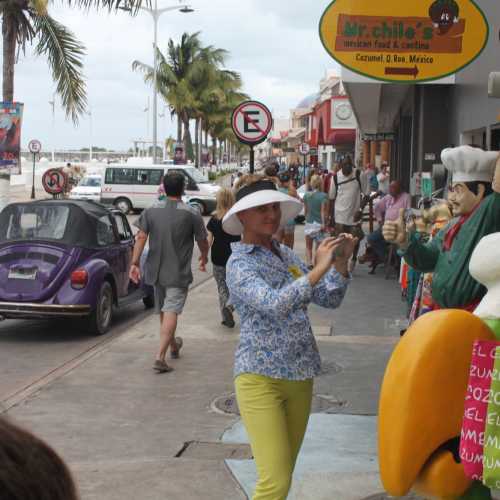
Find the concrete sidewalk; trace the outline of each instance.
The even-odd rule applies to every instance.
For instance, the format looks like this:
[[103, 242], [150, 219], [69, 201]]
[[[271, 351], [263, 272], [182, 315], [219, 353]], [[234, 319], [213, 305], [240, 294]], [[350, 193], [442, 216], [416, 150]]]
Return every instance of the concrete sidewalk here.
[[[158, 338], [158, 318], [149, 316], [83, 364], [11, 410], [10, 416], [51, 443], [68, 462], [77, 479], [83, 500], [148, 500], [243, 499], [252, 490], [255, 477], [254, 466], [238, 416], [221, 410], [232, 411], [232, 374], [233, 356], [239, 329], [229, 330], [220, 325], [215, 282], [211, 280], [191, 291], [178, 331], [185, 341], [181, 359], [172, 362], [175, 372], [158, 376], [151, 369]], [[313, 499], [357, 500], [380, 492], [375, 451], [375, 417], [380, 384], [388, 357], [399, 337], [405, 309], [395, 280], [384, 281], [382, 274], [369, 277], [366, 268], [359, 267], [342, 307], [334, 312], [311, 306], [310, 315], [323, 360], [323, 373], [315, 382], [314, 412], [295, 478], [291, 498]]]

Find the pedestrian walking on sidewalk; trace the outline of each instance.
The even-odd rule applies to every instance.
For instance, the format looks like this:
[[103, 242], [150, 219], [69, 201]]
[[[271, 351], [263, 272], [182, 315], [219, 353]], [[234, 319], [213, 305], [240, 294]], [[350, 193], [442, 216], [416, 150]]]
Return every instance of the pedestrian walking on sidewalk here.
[[217, 192], [216, 197], [217, 205], [214, 213], [207, 225], [209, 245], [211, 249], [211, 257], [213, 273], [217, 286], [223, 325], [229, 328], [233, 328], [235, 324], [233, 316], [233, 307], [229, 302], [229, 293], [226, 282], [226, 265], [231, 253], [231, 243], [240, 241], [240, 236], [235, 236], [227, 234], [222, 227], [222, 219], [234, 204], [234, 196], [232, 190], [228, 189], [222, 189]]
[[235, 358], [235, 387], [240, 412], [249, 437], [258, 472], [258, 482], [252, 500], [285, 500], [290, 489], [293, 471], [306, 429], [310, 413], [314, 378], [320, 372], [320, 358], [307, 313], [307, 307], [310, 302], [331, 309], [338, 307], [344, 298], [350, 278], [347, 268], [356, 240], [350, 235], [340, 238], [326, 238], [317, 250], [315, 267], [310, 271], [294, 252], [285, 245], [279, 245], [272, 237], [280, 225], [298, 215], [302, 207], [300, 201], [277, 190], [274, 183], [259, 176], [246, 176], [236, 194], [236, 203], [223, 219], [223, 228], [228, 234], [242, 235], [242, 242], [233, 244], [233, 252], [227, 264], [227, 281], [232, 302], [240, 317], [240, 339]]
[[[294, 246], [295, 229], [296, 225], [295, 219], [292, 219], [287, 221], [284, 226], [280, 228], [276, 236], [277, 241], [286, 245], [292, 250]], [[300, 200], [296, 190], [291, 180], [290, 174], [287, 172], [279, 174], [279, 185], [278, 190], [295, 198]]]
[[328, 222], [328, 203], [329, 205], [328, 195], [322, 191], [322, 181], [321, 177], [314, 175], [311, 179], [310, 184], [312, 191], [309, 191], [304, 194], [304, 205], [306, 221], [304, 231], [306, 242], [306, 258], [308, 266], [312, 266], [314, 261], [314, 246], [318, 247], [321, 242], [326, 236], [326, 229]]
[[167, 350], [170, 345], [171, 358], [176, 359], [182, 346], [182, 338], [175, 338], [178, 316], [182, 313], [188, 293], [188, 288], [193, 280], [191, 265], [194, 243], [195, 239], [201, 252], [199, 259], [200, 270], [206, 271], [208, 252], [207, 232], [202, 218], [198, 210], [182, 202], [185, 180], [182, 174], [171, 172], [164, 177], [164, 187], [167, 198], [162, 202], [157, 202], [150, 208], [144, 210], [135, 224], [138, 228], [130, 272], [130, 279], [137, 284], [141, 278], [139, 266], [140, 258], [149, 237], [149, 248], [145, 268], [145, 282], [155, 288], [155, 309], [160, 315], [160, 346], [153, 369], [161, 373], [173, 370], [165, 361]]
[[[355, 169], [349, 157], [342, 162], [340, 171], [335, 174], [330, 185], [329, 198], [334, 204], [335, 224], [335, 234], [348, 233], [356, 237], [361, 241], [365, 237], [362, 228], [362, 209], [365, 205], [364, 201], [365, 197], [364, 194], [367, 189], [367, 178], [365, 173]], [[354, 251], [352, 260], [350, 263], [350, 271], [352, 271], [356, 263], [359, 249], [359, 243]]]

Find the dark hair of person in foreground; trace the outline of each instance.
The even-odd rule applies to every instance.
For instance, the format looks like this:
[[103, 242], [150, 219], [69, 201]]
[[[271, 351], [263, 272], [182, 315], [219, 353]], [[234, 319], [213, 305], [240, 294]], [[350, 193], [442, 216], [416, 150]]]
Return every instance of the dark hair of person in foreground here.
[[75, 484], [68, 468], [64, 462], [54, 450], [44, 442], [29, 432], [15, 425], [5, 418], [0, 417], [0, 500], [79, 500]]

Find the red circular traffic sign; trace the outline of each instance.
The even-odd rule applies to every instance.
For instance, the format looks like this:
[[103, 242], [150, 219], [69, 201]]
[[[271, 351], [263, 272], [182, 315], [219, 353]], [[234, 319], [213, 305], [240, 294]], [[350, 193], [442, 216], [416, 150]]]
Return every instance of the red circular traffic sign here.
[[42, 180], [42, 184], [46, 192], [50, 194], [58, 194], [63, 193], [67, 184], [68, 179], [66, 174], [62, 170], [54, 169], [48, 169], [43, 175]]
[[273, 124], [272, 115], [269, 109], [263, 104], [257, 101], [247, 101], [242, 103], [234, 109], [231, 122], [233, 130], [238, 139], [245, 144], [254, 145], [264, 141], [271, 130]]
[[33, 140], [31, 140], [28, 144], [28, 148], [31, 153], [35, 154], [40, 152], [42, 148], [41, 142], [35, 139]]
[[300, 154], [304, 155], [304, 156], [308, 155], [310, 151], [310, 147], [308, 143], [301, 143], [299, 147]]

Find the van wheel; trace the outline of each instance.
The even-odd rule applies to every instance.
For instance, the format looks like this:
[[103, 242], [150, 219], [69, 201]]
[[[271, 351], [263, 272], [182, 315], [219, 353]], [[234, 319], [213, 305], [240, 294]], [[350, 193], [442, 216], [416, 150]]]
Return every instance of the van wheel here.
[[200, 215], [204, 215], [206, 212], [205, 206], [202, 203], [198, 201], [190, 201], [189, 204], [192, 207], [198, 210], [200, 214]]
[[126, 215], [127, 214], [133, 209], [132, 204], [129, 199], [125, 198], [119, 198], [115, 200], [114, 204], [115, 208], [116, 208]]

